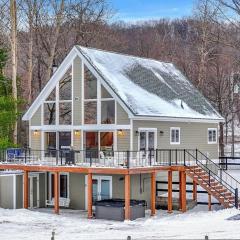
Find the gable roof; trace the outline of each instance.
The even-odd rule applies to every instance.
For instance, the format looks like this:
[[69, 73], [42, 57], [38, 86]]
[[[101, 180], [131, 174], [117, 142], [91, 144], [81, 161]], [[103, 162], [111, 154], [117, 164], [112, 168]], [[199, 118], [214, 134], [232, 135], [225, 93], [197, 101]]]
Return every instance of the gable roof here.
[[150, 59], [143, 58], [95, 49], [77, 46], [77, 48], [114, 91], [131, 111], [134, 116], [149, 117], [163, 117], [186, 118], [223, 120], [219, 114], [203, 96], [189, 81], [172, 63], [165, 63]]
[[72, 62], [77, 55], [86, 63], [91, 66], [100, 77], [114, 93], [117, 97], [125, 106], [129, 113], [135, 117], [139, 117], [180, 118], [210, 120], [222, 121], [223, 119], [207, 100], [203, 96], [187, 79], [173, 64], [160, 62], [152, 59], [148, 59], [90, 48], [75, 46], [67, 56], [23, 117], [22, 120], [30, 120], [33, 115], [51, 92]]

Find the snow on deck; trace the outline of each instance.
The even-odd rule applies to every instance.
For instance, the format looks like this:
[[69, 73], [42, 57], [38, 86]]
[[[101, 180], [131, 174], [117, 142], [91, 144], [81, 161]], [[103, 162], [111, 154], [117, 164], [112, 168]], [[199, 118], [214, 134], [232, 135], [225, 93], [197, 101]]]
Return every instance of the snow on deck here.
[[221, 119], [221, 117], [179, 70], [172, 64], [157, 61], [152, 59], [148, 59], [110, 52], [77, 46], [77, 48], [88, 60], [102, 76], [108, 84], [131, 110], [136, 115], [142, 116], [177, 117], [209, 119]]
[[52, 230], [55, 229], [56, 235], [55, 240], [78, 239], [86, 239], [91, 240], [102, 239], [100, 240], [114, 239], [125, 240], [129, 234], [134, 239], [204, 239], [205, 234], [209, 236], [209, 239], [219, 238], [231, 239], [239, 237], [239, 233], [240, 221], [231, 221], [226, 219], [240, 213], [240, 211], [235, 209], [229, 209], [207, 212], [207, 206], [199, 206], [184, 214], [177, 212], [168, 215], [166, 211], [157, 211], [156, 217], [149, 217], [149, 213], [146, 218], [133, 221], [127, 221], [123, 222], [100, 220], [88, 220], [86, 212], [70, 210], [62, 210], [59, 215], [52, 214], [52, 209], [41, 209], [37, 211], [23, 210], [12, 210], [0, 209], [0, 239], [3, 240], [9, 239], [40, 240], [50, 239]]

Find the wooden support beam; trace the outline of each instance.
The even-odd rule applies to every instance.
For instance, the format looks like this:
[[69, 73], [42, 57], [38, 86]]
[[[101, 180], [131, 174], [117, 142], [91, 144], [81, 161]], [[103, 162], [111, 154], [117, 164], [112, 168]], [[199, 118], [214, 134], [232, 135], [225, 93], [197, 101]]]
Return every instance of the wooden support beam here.
[[29, 202], [28, 199], [29, 199], [28, 197], [29, 193], [29, 189], [28, 176], [28, 171], [24, 171], [24, 208], [27, 209], [28, 209]]
[[130, 194], [131, 196], [130, 192], [131, 194], [130, 183], [130, 176], [131, 175], [127, 174], [125, 176], [125, 220], [130, 220]]
[[179, 211], [183, 210], [182, 209], [182, 173], [183, 172], [179, 171]]
[[92, 173], [88, 173], [88, 218], [92, 218], [93, 215], [92, 208], [93, 190], [92, 175]]
[[186, 212], [186, 173], [187, 172], [183, 171], [181, 173], [181, 193], [182, 197], [181, 195], [182, 207], [182, 212]]
[[152, 172], [151, 175], [151, 216], [154, 216], [156, 212], [156, 172]]
[[196, 201], [197, 201], [197, 183], [194, 179], [193, 181], [193, 200]]
[[168, 213], [172, 213], [172, 171], [170, 171], [172, 170], [168, 171]]
[[208, 194], [208, 210], [211, 211], [211, 194]]
[[55, 172], [54, 175], [54, 212], [57, 214], [59, 214], [59, 172]]

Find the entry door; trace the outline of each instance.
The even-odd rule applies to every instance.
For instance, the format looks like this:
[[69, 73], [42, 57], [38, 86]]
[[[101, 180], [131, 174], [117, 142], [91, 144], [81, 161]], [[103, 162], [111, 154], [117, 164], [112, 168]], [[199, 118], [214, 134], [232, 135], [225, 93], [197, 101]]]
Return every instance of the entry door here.
[[35, 208], [39, 207], [39, 176], [29, 176], [28, 180], [29, 186], [29, 197], [28, 195], [29, 203], [29, 208]]
[[139, 150], [141, 151], [152, 150], [156, 149], [156, 130], [152, 131], [154, 130], [143, 130], [141, 131], [140, 129], [139, 142]]
[[[93, 184], [93, 205], [95, 205], [95, 202], [99, 200], [110, 199], [112, 198], [112, 177], [110, 176], [93, 176], [92, 180]], [[87, 195], [87, 187], [88, 189], [87, 182], [87, 175], [85, 178], [85, 187], [86, 185], [85, 192], [85, 207], [87, 210], [87, 200], [88, 202]]]

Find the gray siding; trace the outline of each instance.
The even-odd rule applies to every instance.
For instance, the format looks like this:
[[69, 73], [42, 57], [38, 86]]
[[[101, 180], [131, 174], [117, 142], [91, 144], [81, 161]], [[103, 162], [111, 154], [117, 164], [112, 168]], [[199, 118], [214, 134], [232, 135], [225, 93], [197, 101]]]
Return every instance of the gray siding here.
[[11, 175], [7, 176], [1, 176], [0, 179], [0, 207], [5, 208], [9, 208], [9, 209], [13, 208], [13, 176]]
[[82, 97], [82, 87], [81, 83], [82, 79], [82, 68], [81, 59], [78, 57], [77, 56], [74, 60], [73, 65], [73, 88], [73, 112], [72, 110], [73, 116], [73, 125], [81, 125], [82, 123], [82, 107], [81, 103]]
[[[218, 155], [218, 143], [214, 144], [208, 144], [208, 128], [217, 128], [219, 124], [205, 123], [192, 123], [170, 122], [148, 121], [133, 121], [133, 150], [138, 150], [138, 136], [134, 133], [140, 128], [157, 128], [157, 148], [161, 149], [165, 149], [188, 148], [194, 149], [198, 148], [201, 151], [207, 154], [208, 153], [211, 158], [216, 158]], [[180, 127], [180, 144], [174, 145], [170, 145], [170, 127]], [[160, 130], [164, 132], [163, 136], [160, 136], [159, 132]]]
[[16, 178], [16, 208], [23, 208], [23, 175], [17, 175]]
[[41, 106], [40, 106], [37, 111], [36, 111], [31, 119], [31, 126], [40, 126], [41, 124]]
[[[41, 133], [40, 131], [38, 135], [34, 135], [34, 131], [31, 131], [31, 144], [30, 142], [31, 149], [36, 150], [41, 150]], [[37, 153], [38, 152], [34, 153], [37, 154]]]
[[117, 124], [120, 125], [125, 125], [130, 124], [130, 118], [129, 120], [128, 115], [125, 111], [121, 106], [121, 105], [117, 103]]
[[79, 136], [77, 136], [74, 134], [74, 130], [73, 133], [73, 146], [74, 150], [82, 150], [81, 147], [81, 135], [84, 133], [81, 131]]
[[130, 130], [123, 130], [123, 136], [117, 136], [117, 150], [119, 151], [123, 151], [130, 150]]
[[47, 196], [45, 196], [46, 194], [46, 181], [45, 174], [48, 174], [46, 173], [39, 173], [39, 207], [45, 207], [46, 199]]
[[70, 204], [70, 208], [77, 209], [85, 209], [85, 175], [83, 174], [73, 173], [69, 173], [69, 188]]
[[[147, 206], [149, 209], [151, 200], [150, 198], [151, 194], [150, 193], [150, 183], [151, 181], [150, 174], [142, 174], [140, 178], [140, 175], [138, 174], [134, 175], [131, 175], [130, 184], [131, 182], [131, 199], [143, 200], [147, 201]], [[124, 199], [124, 176], [122, 175], [113, 175], [112, 181], [113, 181], [112, 189], [113, 193], [113, 198], [119, 198]]]

